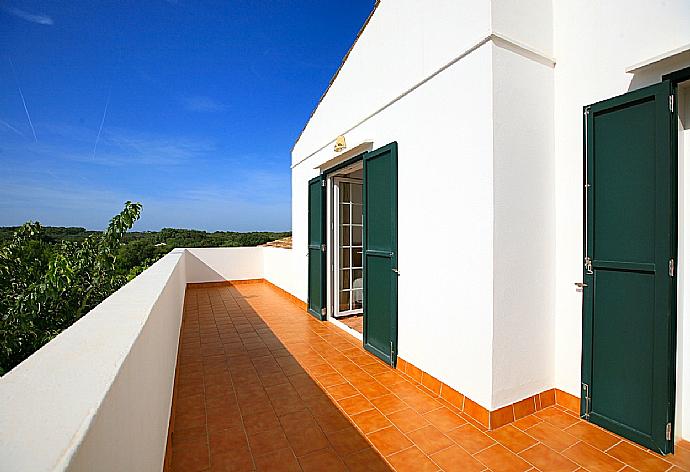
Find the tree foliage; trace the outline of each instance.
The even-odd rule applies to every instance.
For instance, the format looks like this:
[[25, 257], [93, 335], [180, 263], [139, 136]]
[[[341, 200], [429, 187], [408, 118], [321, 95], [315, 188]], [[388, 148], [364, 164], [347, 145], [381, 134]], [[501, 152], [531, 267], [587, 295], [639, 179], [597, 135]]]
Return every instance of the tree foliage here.
[[43, 227], [37, 222], [29, 222], [20, 227], [0, 228], [0, 376], [7, 372], [84, 315], [128, 281], [132, 279], [175, 247], [223, 247], [254, 246], [288, 236], [290, 232], [211, 232], [183, 229], [165, 228], [158, 232], [135, 232], [129, 231], [141, 215], [142, 204], [127, 202], [122, 212], [113, 218], [104, 232], [90, 231], [77, 227]]
[[140, 203], [127, 202], [122, 212], [112, 218], [106, 230], [101, 233], [91, 233], [79, 241], [65, 239], [56, 244], [47, 237], [43, 228], [38, 222], [28, 222], [16, 230], [11, 240], [0, 248], [0, 376], [8, 371], [77, 320], [125, 283], [127, 278], [118, 264], [118, 256], [124, 236], [140, 216], [142, 207]]

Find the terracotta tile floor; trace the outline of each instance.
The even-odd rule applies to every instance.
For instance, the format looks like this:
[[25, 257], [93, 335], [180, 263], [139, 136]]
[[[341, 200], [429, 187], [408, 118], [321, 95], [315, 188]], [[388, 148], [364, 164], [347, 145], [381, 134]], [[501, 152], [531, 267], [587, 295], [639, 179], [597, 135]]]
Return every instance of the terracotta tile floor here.
[[349, 316], [337, 319], [341, 322], [350, 328], [356, 331], [361, 334], [363, 333], [363, 315], [352, 315], [354, 316]]
[[338, 471], [342, 470], [459, 471], [671, 471], [690, 470], [690, 444], [681, 443], [675, 455], [662, 458], [579, 419], [576, 414], [559, 407], [550, 407], [490, 433], [364, 351], [358, 341], [328, 323], [320, 323], [266, 285], [254, 284], [234, 287], [188, 289], [185, 302], [175, 394], [169, 469], [176, 471]]

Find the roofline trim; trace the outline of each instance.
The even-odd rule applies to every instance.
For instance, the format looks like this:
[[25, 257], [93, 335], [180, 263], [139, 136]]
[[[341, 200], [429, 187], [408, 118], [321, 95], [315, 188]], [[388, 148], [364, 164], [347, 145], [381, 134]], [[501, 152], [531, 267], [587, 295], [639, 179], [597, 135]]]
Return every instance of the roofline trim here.
[[351, 53], [377, 9], [381, 0], [376, 0], [372, 10], [361, 27], [354, 41], [342, 59], [341, 63], [329, 82], [328, 86], [322, 94], [317, 103], [314, 107], [309, 117], [292, 146], [291, 151], [292, 152], [303, 134], [318, 108], [333, 84]]
[[[338, 135], [345, 135], [409, 94], [472, 53], [490, 41], [495, 45], [509, 50], [524, 57], [552, 68], [556, 65], [555, 59], [542, 52], [524, 45], [500, 33], [492, 32], [473, 44], [457, 56], [425, 78], [362, 119]], [[317, 149], [290, 166], [293, 169], [334, 142], [335, 138]], [[294, 152], [294, 144], [292, 150]]]
[[[416, 84], [371, 113], [343, 132], [339, 135], [345, 135], [384, 110], [403, 98], [441, 73], [462, 59], [492, 40], [493, 35], [489, 34], [471, 46], [458, 56]], [[328, 142], [297, 162], [290, 166], [293, 169], [317, 153], [329, 146], [335, 140], [333, 139]]]

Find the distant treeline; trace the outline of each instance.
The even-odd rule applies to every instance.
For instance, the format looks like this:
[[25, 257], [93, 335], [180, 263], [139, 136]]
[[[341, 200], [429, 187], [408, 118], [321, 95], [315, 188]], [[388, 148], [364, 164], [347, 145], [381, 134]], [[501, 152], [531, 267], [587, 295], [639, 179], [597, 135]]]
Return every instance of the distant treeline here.
[[[223, 231], [209, 232], [198, 230], [164, 228], [159, 231], [147, 231], [141, 232], [133, 231], [127, 232], [124, 236], [124, 241], [129, 242], [137, 240], [143, 240], [152, 242], [156, 244], [164, 243], [168, 246], [175, 247], [241, 247], [261, 245], [274, 240], [290, 236], [291, 232], [235, 232]], [[56, 242], [65, 240], [70, 241], [82, 241], [90, 235], [102, 233], [99, 231], [92, 231], [79, 227], [42, 226], [46, 239]], [[13, 233], [20, 227], [0, 227], [0, 245], [12, 239]]]
[[[122, 245], [119, 249], [118, 264], [120, 271], [126, 273], [136, 267], [146, 267], [176, 247], [238, 247], [257, 246], [278, 239], [290, 236], [291, 232], [231, 232], [223, 231], [209, 232], [198, 230], [164, 228], [159, 231], [147, 231], [141, 232], [131, 231], [124, 234]], [[80, 227], [58, 227], [44, 226], [41, 236], [47, 244], [64, 241], [82, 242], [90, 235], [100, 234], [100, 231], [90, 231]], [[0, 227], [0, 247], [8, 243], [18, 227]]]
[[[291, 232], [228, 232], [224, 231], [210, 232], [195, 230], [168, 228], [164, 228], [159, 231], [146, 231], [142, 232], [130, 231], [123, 234], [122, 243], [118, 250], [116, 264], [118, 273], [136, 275], [160, 258], [176, 247], [240, 247], [257, 246], [278, 239], [290, 236]], [[90, 231], [80, 227], [58, 227], [44, 226], [39, 237], [45, 244], [46, 250], [50, 252], [50, 247], [63, 241], [80, 242], [84, 241], [87, 237], [101, 234], [101, 231]], [[9, 243], [18, 227], [0, 227], [0, 247]]]
[[142, 204], [127, 202], [122, 212], [114, 217], [105, 231], [88, 231], [83, 228], [69, 227], [44, 227], [33, 221], [19, 227], [0, 227], [0, 377], [89, 311], [112, 293], [176, 247], [226, 247], [255, 246], [289, 236], [290, 232], [212, 232], [167, 228], [157, 232], [129, 232], [140, 216]]

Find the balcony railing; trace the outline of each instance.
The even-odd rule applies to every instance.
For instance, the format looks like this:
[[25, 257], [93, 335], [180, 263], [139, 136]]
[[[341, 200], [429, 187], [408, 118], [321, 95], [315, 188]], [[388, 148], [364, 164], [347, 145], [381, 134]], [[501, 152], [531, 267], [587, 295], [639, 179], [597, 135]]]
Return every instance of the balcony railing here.
[[35, 471], [72, 470], [153, 471], [163, 469], [173, 388], [176, 359], [186, 284], [230, 280], [267, 279], [280, 288], [301, 298], [293, 273], [292, 250], [266, 247], [240, 248], [175, 249], [103, 302], [10, 372], [0, 379], [0, 470]]

